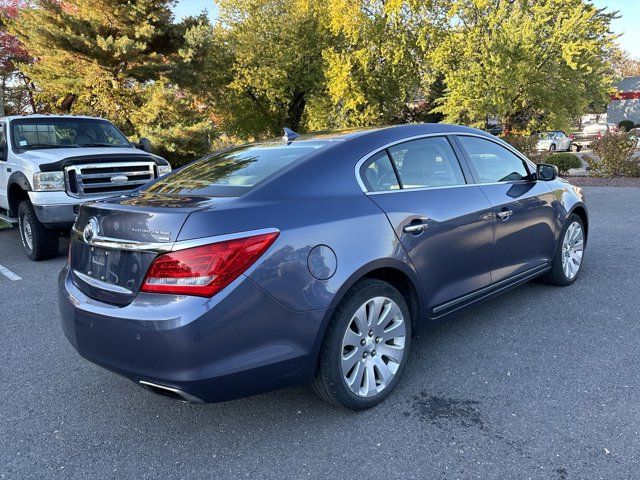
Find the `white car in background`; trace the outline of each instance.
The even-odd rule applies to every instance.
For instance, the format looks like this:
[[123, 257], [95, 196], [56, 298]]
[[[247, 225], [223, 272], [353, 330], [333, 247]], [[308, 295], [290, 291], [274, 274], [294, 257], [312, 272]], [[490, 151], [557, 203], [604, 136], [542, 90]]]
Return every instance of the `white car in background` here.
[[561, 131], [549, 131], [545, 132], [538, 133], [537, 151], [547, 151], [551, 152], [560, 151], [571, 151], [573, 138]]

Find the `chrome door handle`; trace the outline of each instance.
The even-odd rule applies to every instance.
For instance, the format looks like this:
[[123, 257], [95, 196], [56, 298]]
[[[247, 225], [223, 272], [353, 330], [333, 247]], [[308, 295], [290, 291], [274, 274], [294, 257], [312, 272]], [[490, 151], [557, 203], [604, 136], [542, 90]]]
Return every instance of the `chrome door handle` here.
[[426, 218], [414, 219], [410, 224], [403, 227], [403, 231], [406, 233], [419, 234], [429, 228], [427, 221], [429, 220]]
[[507, 221], [513, 214], [513, 211], [511, 210], [504, 210], [500, 212], [496, 215], [503, 221]]

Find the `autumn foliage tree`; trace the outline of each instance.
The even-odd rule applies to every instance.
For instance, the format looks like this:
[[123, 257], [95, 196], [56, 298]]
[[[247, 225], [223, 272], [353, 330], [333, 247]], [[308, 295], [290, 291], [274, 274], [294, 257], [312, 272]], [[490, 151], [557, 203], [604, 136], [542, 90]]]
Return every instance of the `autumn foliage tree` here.
[[444, 114], [447, 121], [483, 127], [488, 116], [499, 116], [507, 131], [567, 127], [570, 121], [585, 112], [590, 105], [606, 106], [611, 90], [613, 72], [608, 57], [616, 39], [609, 27], [616, 13], [608, 13], [583, 0], [540, 0], [533, 2], [526, 0], [453, 0], [448, 14], [450, 27], [437, 47], [428, 53], [426, 60], [443, 73], [447, 90], [437, 110]]
[[28, 53], [29, 58], [13, 62], [22, 74], [35, 82], [38, 104], [55, 111], [101, 115], [113, 120], [130, 136], [150, 136], [164, 155], [184, 161], [211, 148], [221, 130], [234, 139], [253, 139], [278, 135], [284, 125], [300, 132], [441, 119], [483, 127], [488, 117], [498, 116], [509, 130], [529, 131], [544, 128], [561, 128], [587, 110], [606, 105], [614, 78], [615, 38], [609, 28], [615, 13], [596, 8], [589, 0], [311, 0], [218, 0], [219, 14], [215, 23], [203, 16], [176, 22], [171, 13], [173, 0], [30, 0], [27, 6], [3, 15], [3, 22]]
[[0, 0], [0, 116], [6, 112], [13, 113], [26, 110], [35, 112], [36, 107], [33, 95], [33, 84], [26, 74], [18, 69], [18, 65], [31, 63], [33, 58], [18, 39], [7, 30], [7, 24], [18, 16], [19, 12], [26, 5], [24, 0]]

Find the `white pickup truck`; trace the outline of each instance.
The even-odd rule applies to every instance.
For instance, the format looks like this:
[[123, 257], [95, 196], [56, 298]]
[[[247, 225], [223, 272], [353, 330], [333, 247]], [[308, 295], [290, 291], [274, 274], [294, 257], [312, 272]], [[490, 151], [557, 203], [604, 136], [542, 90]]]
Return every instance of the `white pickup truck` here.
[[143, 139], [137, 148], [111, 123], [101, 118], [60, 115], [30, 115], [0, 118], [0, 219], [18, 226], [25, 251], [32, 260], [42, 260], [57, 256], [60, 234], [71, 227], [82, 203], [128, 192], [172, 170], [166, 160], [149, 152], [149, 140]]

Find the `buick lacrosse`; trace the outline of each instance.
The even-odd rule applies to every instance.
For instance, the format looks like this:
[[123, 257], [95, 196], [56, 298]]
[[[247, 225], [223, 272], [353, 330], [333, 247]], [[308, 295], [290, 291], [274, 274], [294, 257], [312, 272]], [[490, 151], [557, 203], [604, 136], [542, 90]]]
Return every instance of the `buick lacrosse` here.
[[307, 382], [327, 401], [354, 410], [369, 408], [383, 400], [395, 387], [408, 360], [412, 337], [424, 326], [462, 308], [490, 298], [537, 276], [553, 285], [566, 286], [578, 279], [588, 234], [588, 217], [582, 190], [557, 177], [555, 166], [533, 163], [504, 142], [480, 130], [443, 124], [422, 124], [302, 138], [287, 130], [282, 140], [243, 146], [207, 156], [127, 194], [83, 204], [73, 229], [68, 264], [59, 276], [59, 304], [64, 332], [77, 351], [88, 360], [119, 373], [154, 393], [194, 403], [222, 401]]

